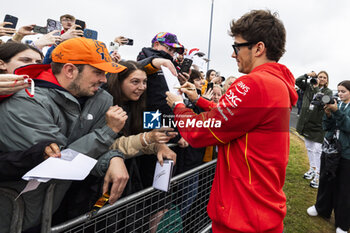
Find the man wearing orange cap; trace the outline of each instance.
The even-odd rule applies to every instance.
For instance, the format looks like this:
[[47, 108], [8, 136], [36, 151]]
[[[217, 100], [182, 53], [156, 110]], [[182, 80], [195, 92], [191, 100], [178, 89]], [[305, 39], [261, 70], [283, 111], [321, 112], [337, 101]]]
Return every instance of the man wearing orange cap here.
[[[106, 83], [105, 72], [114, 73], [120, 72], [126, 68], [112, 61], [104, 43], [86, 38], [74, 38], [61, 43], [52, 53], [53, 64], [49, 65], [31, 65], [22, 67], [16, 70], [15, 74], [25, 74], [35, 81], [35, 97], [30, 97], [23, 91], [18, 92], [0, 105], [0, 113], [2, 117], [0, 126], [7, 135], [0, 135], [0, 146], [3, 151], [25, 150], [42, 140], [55, 141], [61, 149], [69, 148], [97, 159], [98, 162], [92, 172], [93, 175], [105, 176], [104, 181], [103, 192], [110, 191], [110, 203], [115, 202], [122, 193], [128, 179], [128, 174], [123, 161], [123, 156], [120, 152], [108, 150], [110, 146], [118, 136], [118, 132], [123, 128], [127, 116], [123, 109], [117, 106], [112, 106], [112, 97], [105, 91], [100, 88], [101, 84]], [[44, 203], [45, 192], [51, 184], [55, 183], [53, 206], [53, 211], [56, 211], [71, 182], [67, 181], [52, 181], [41, 183], [37, 189], [23, 194], [25, 208], [23, 230], [31, 228], [40, 224], [42, 207]], [[0, 198], [0, 228], [2, 232], [10, 232], [11, 206], [6, 199]], [[1, 183], [0, 186], [9, 187], [19, 192], [23, 189], [27, 182], [19, 181], [17, 182]]]

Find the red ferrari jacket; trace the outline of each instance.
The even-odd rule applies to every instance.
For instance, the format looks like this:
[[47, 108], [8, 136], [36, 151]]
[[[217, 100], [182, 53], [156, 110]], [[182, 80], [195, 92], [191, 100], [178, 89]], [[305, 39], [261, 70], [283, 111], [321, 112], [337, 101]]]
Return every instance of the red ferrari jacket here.
[[176, 105], [174, 112], [180, 135], [194, 147], [201, 147], [213, 145], [218, 145], [218, 155], [217, 166], [207, 210], [212, 222], [213, 232], [283, 232], [283, 220], [286, 214], [286, 198], [282, 189], [284, 184], [289, 152], [289, 123], [291, 107], [297, 102], [297, 94], [294, 88], [295, 79], [286, 66], [276, 63], [266, 63], [257, 67], [250, 73], [236, 80], [222, 97], [216, 106], [202, 98], [196, 103], [202, 107], [207, 106], [207, 111], [197, 115], [182, 104]]

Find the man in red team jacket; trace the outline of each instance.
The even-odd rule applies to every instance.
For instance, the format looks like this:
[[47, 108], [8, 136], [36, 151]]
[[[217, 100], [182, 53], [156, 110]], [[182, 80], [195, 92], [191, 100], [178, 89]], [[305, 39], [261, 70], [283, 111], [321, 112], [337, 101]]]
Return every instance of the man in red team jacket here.
[[184, 84], [180, 90], [188, 96], [190, 100], [207, 111], [198, 115], [184, 105], [181, 97], [167, 92], [167, 103], [174, 108], [175, 118], [182, 137], [194, 147], [201, 147], [213, 145], [218, 145], [218, 152], [217, 167], [207, 211], [212, 221], [213, 232], [258, 232], [281, 233], [283, 229], [283, 220], [286, 214], [286, 198], [282, 189], [284, 184], [289, 152], [289, 121], [291, 107], [297, 102], [297, 94], [294, 88], [295, 79], [286, 66], [277, 63], [285, 51], [286, 32], [282, 23], [271, 11], [255, 10], [246, 14], [236, 21], [231, 22], [230, 35], [234, 37], [233, 52], [232, 57], [236, 59], [239, 72], [246, 74], [235, 81], [221, 98], [218, 104], [214, 105], [189, 89], [195, 87], [188, 83]]

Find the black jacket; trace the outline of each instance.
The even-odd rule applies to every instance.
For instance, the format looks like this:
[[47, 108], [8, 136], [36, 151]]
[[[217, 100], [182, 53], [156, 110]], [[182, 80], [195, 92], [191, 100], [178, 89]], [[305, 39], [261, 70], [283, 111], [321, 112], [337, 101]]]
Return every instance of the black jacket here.
[[[171, 108], [167, 105], [165, 92], [168, 91], [168, 88], [162, 71], [152, 67], [151, 62], [154, 58], [163, 58], [171, 60], [174, 64], [176, 68], [178, 65], [169, 54], [164, 51], [160, 51], [149, 48], [143, 48], [137, 57], [137, 61], [145, 67], [146, 67], [147, 71], [147, 111], [156, 111], [159, 109], [162, 114], [173, 114]], [[151, 69], [147, 69], [148, 66]]]
[[310, 83], [306, 82], [307, 76], [303, 75], [296, 79], [295, 83], [300, 89], [304, 91], [302, 106], [300, 115], [297, 124], [296, 129], [299, 134], [314, 142], [322, 143], [325, 133], [322, 128], [322, 118], [324, 114], [323, 106], [316, 106], [312, 109], [310, 109], [310, 104], [316, 93], [320, 92], [326, 95], [332, 96], [332, 91], [328, 88], [322, 88], [321, 90], [317, 87], [313, 87]]
[[41, 142], [24, 151], [0, 152], [0, 181], [11, 181], [20, 180], [23, 175], [31, 169], [43, 161], [44, 161], [44, 152], [46, 146], [50, 145], [50, 142]]

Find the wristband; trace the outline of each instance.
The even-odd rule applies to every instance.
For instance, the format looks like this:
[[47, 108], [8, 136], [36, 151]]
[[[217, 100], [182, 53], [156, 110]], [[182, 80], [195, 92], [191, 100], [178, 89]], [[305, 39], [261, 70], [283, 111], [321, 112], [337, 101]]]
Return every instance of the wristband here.
[[196, 104], [197, 103], [199, 98], [200, 98], [200, 95], [198, 95], [196, 99], [192, 102], [195, 106]]
[[143, 133], [143, 136], [142, 136], [144, 144], [147, 146], [149, 145], [145, 137], [146, 133], [147, 132]]
[[183, 103], [183, 101], [178, 101], [174, 102], [172, 106], [172, 110], [174, 110], [174, 108], [175, 108], [177, 104]]

